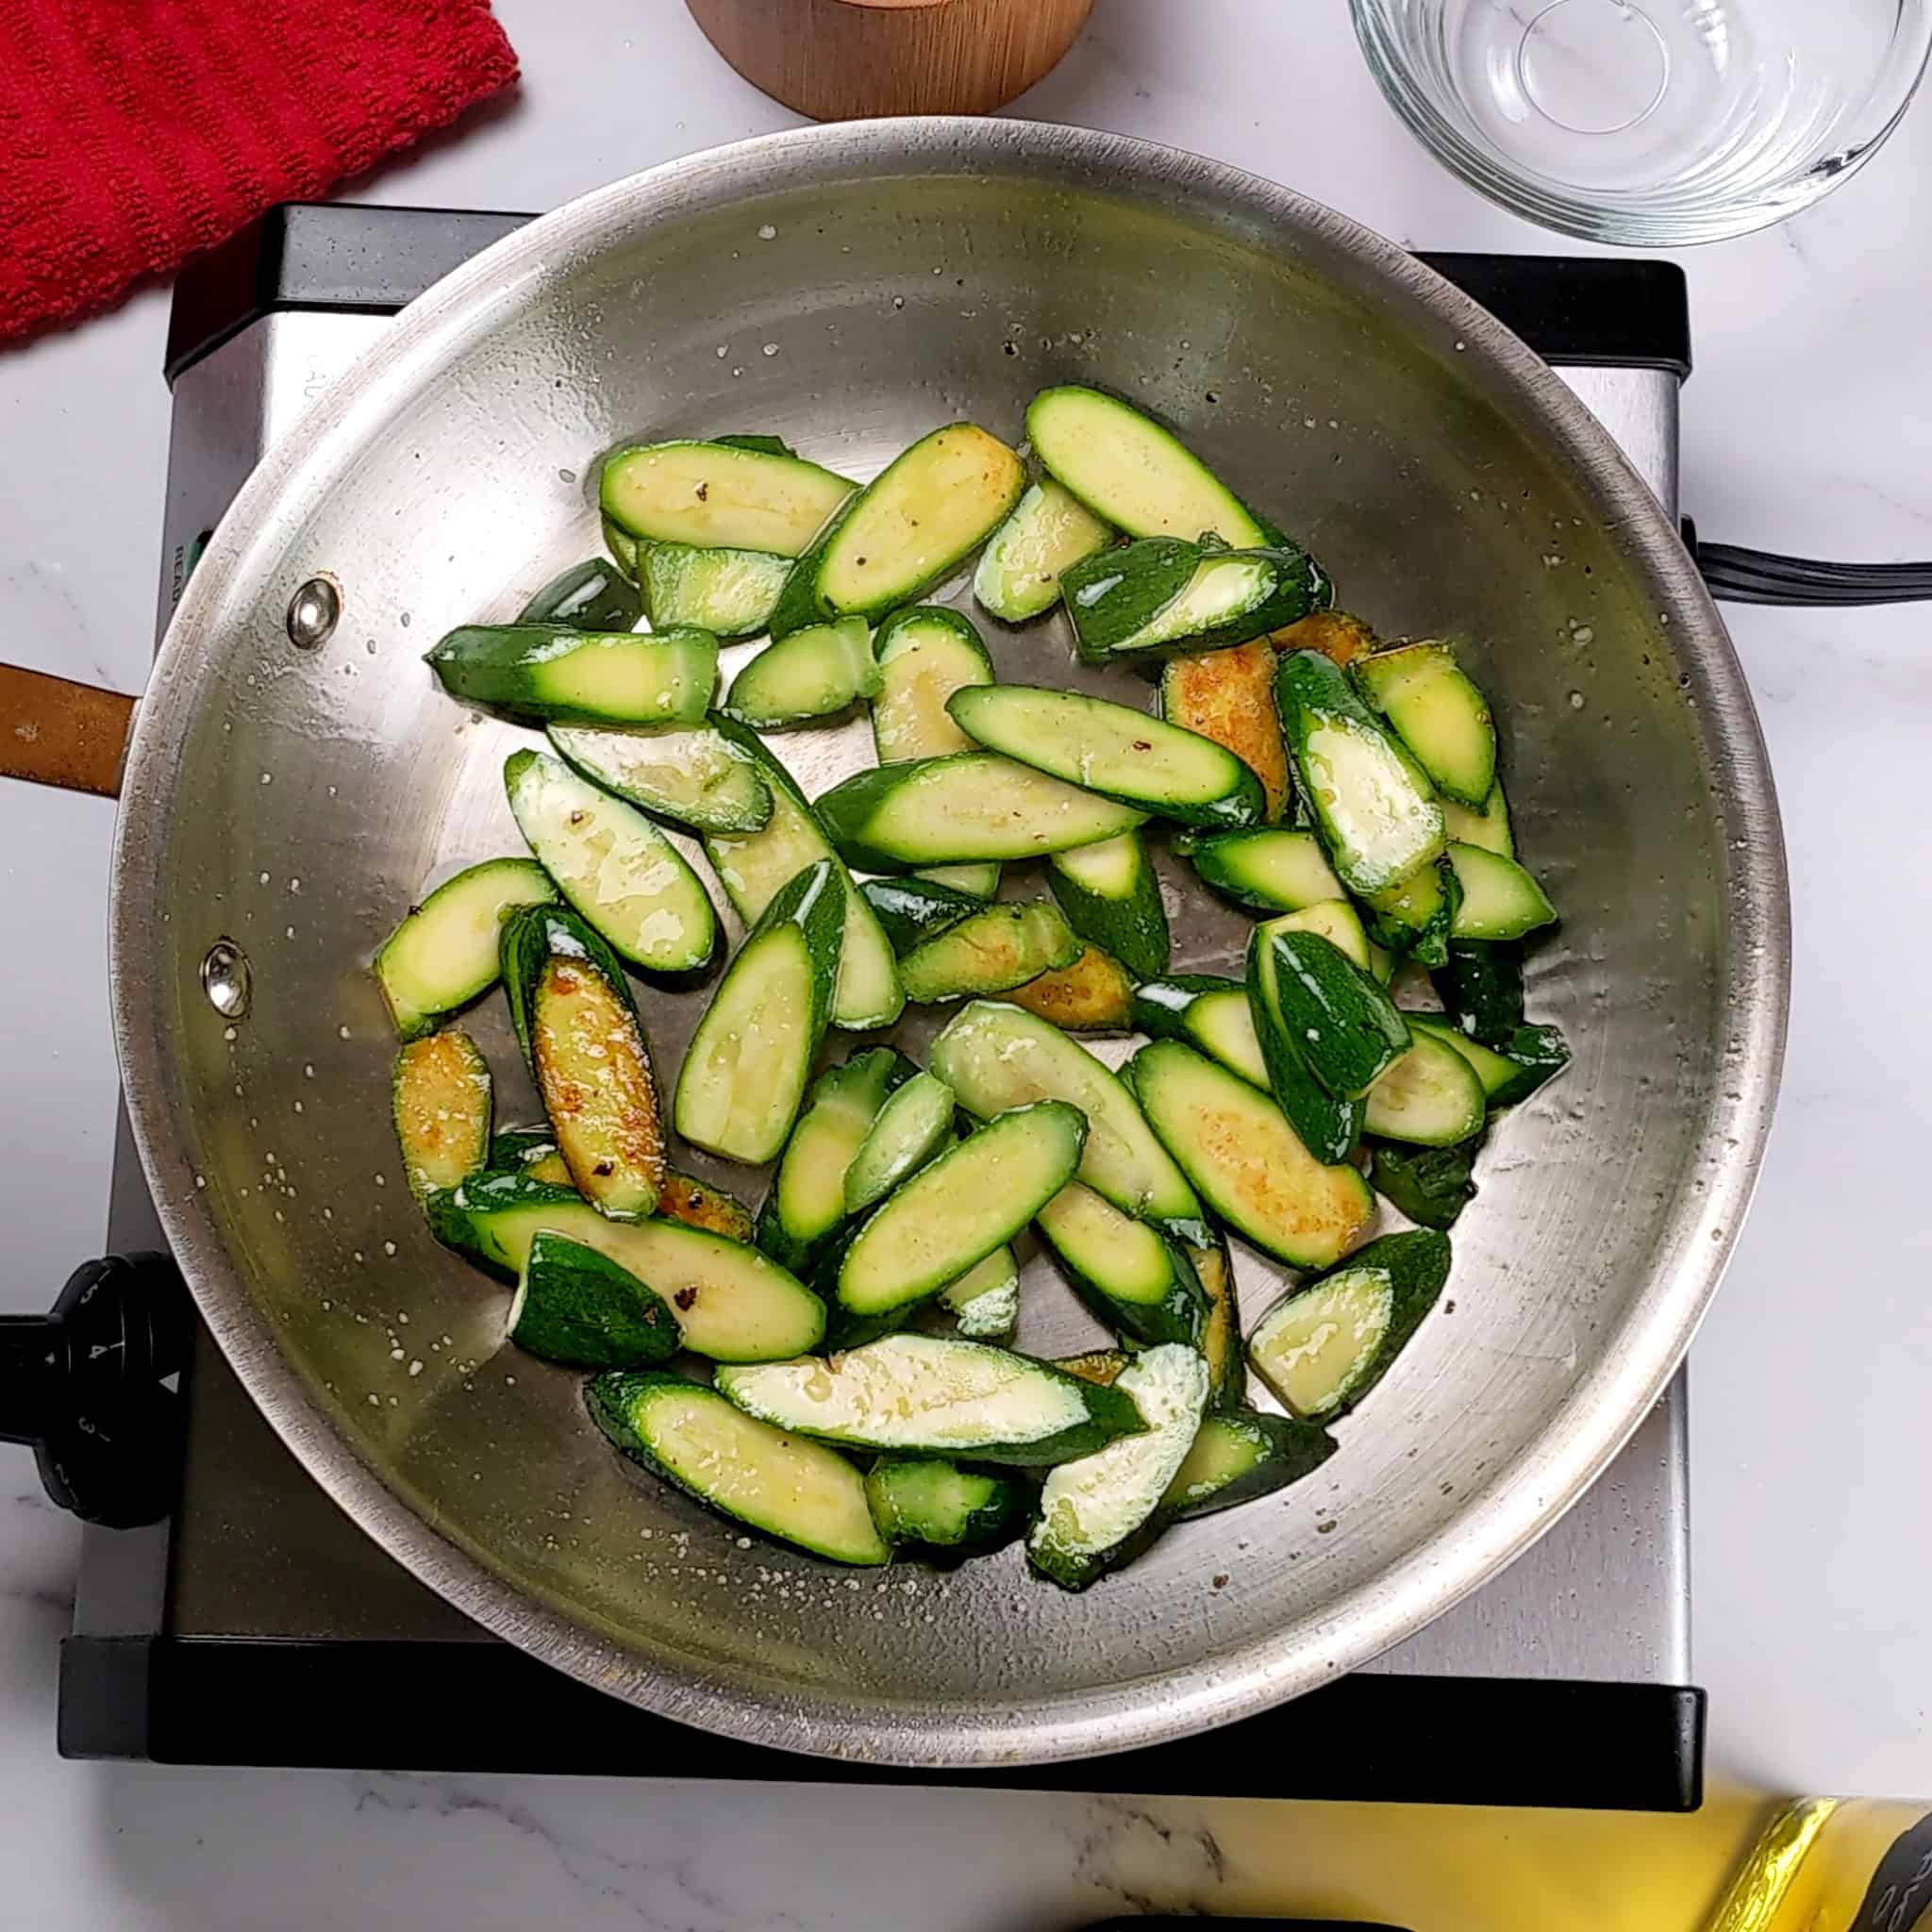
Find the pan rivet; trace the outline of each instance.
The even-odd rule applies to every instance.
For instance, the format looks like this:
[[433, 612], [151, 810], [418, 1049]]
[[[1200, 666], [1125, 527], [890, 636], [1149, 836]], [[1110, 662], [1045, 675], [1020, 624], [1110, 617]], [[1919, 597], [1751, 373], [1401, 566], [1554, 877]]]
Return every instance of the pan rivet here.
[[201, 964], [200, 976], [205, 994], [217, 1012], [231, 1020], [244, 1017], [249, 1009], [252, 987], [252, 971], [247, 957], [236, 943], [225, 937], [211, 944]]
[[289, 604], [285, 624], [290, 640], [299, 650], [316, 650], [329, 639], [341, 619], [342, 599], [339, 584], [328, 575], [318, 575], [300, 586]]

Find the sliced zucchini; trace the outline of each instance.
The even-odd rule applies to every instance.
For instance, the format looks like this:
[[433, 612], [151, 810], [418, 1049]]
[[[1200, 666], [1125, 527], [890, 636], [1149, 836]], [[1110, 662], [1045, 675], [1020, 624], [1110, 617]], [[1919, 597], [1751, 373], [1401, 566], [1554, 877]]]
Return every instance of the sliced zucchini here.
[[791, 1131], [830, 1017], [839, 966], [844, 889], [836, 861], [826, 858], [806, 868], [773, 897], [733, 960], [696, 1027], [678, 1075], [673, 1123], [685, 1141], [726, 1158], [756, 1166], [777, 1158]]
[[375, 954], [372, 968], [398, 1031], [407, 1041], [429, 1032], [441, 1018], [457, 1010], [487, 990], [499, 977], [502, 928], [523, 908], [556, 901], [556, 889], [548, 874], [534, 860], [500, 858], [470, 867], [441, 885], [397, 924]]
[[521, 720], [597, 724], [691, 724], [703, 719], [717, 680], [717, 639], [691, 628], [649, 634], [588, 632], [546, 625], [462, 626], [445, 635], [425, 658], [450, 694]]
[[1074, 933], [1116, 958], [1137, 977], [1156, 976], [1166, 972], [1170, 955], [1169, 926], [1158, 879], [1139, 831], [1126, 831], [1114, 838], [1049, 856], [1047, 882]]
[[1446, 964], [1447, 947], [1461, 898], [1458, 877], [1445, 858], [1375, 894], [1367, 901], [1371, 910], [1370, 927], [1376, 941], [1401, 958], [1411, 958], [1424, 968]]
[[843, 1191], [846, 1215], [858, 1215], [876, 1204], [954, 1141], [955, 1100], [950, 1089], [929, 1073], [920, 1072], [890, 1093], [845, 1172]]
[[437, 1191], [451, 1188], [484, 1167], [490, 1152], [493, 1091], [488, 1062], [466, 1034], [453, 1029], [406, 1042], [396, 1058], [391, 1083], [392, 1118], [409, 1188], [420, 1201]]
[[968, 1341], [901, 1332], [831, 1357], [719, 1370], [716, 1387], [736, 1406], [775, 1426], [860, 1450], [929, 1453], [1026, 1467], [1046, 1467], [1087, 1456], [1142, 1426], [1134, 1404], [1117, 1391], [1089, 1385], [1045, 1362]]
[[622, 573], [635, 583], [638, 573], [638, 540], [619, 525], [607, 514], [600, 519], [603, 537], [609, 554]]
[[1441, 802], [1448, 839], [1484, 849], [1505, 858], [1514, 858], [1515, 849], [1507, 804], [1500, 780], [1495, 781], [1481, 809], [1476, 811], [1445, 797]]
[[1350, 1158], [1363, 1128], [1366, 1103], [1360, 1097], [1333, 1095], [1313, 1074], [1306, 1056], [1311, 1045], [1285, 1008], [1280, 993], [1281, 958], [1265, 926], [1250, 936], [1246, 993], [1252, 1029], [1268, 1074], [1266, 1086], [1309, 1153], [1325, 1164]]
[[541, 1125], [497, 1130], [491, 1140], [487, 1165], [489, 1173], [520, 1173], [532, 1179], [574, 1191], [568, 1169], [558, 1152], [554, 1134], [547, 1123]]
[[889, 1563], [891, 1550], [873, 1521], [861, 1474], [839, 1453], [769, 1426], [739, 1410], [714, 1391], [665, 1371], [600, 1374], [586, 1387], [586, 1402], [597, 1425], [625, 1455], [724, 1517], [833, 1560], [859, 1567]]
[[1197, 1245], [1211, 1240], [1196, 1195], [1118, 1077], [1088, 1050], [1054, 1024], [1008, 1004], [975, 1000], [961, 1010], [934, 1041], [929, 1058], [931, 1070], [951, 1087], [966, 1111], [983, 1119], [1042, 1098], [1065, 1101], [1084, 1114], [1089, 1129], [1078, 1177], [1123, 1210]]
[[1093, 1191], [1074, 1181], [1043, 1206], [1036, 1222], [1081, 1300], [1122, 1338], [1147, 1344], [1175, 1341], [1199, 1347], [1208, 1314], [1207, 1296], [1185, 1250], [1144, 1223], [1127, 1216]]
[[982, 898], [924, 875], [868, 878], [858, 889], [873, 909], [895, 952], [901, 957], [986, 908]]
[[714, 442], [685, 441], [625, 447], [605, 459], [599, 498], [605, 518], [634, 538], [709, 548], [745, 549], [796, 558], [857, 487], [851, 481], [795, 457]]
[[999, 891], [1002, 866], [996, 861], [975, 861], [940, 865], [922, 869], [911, 876], [941, 884], [986, 902], [994, 898]]
[[956, 423], [930, 432], [901, 454], [871, 485], [841, 522], [819, 558], [814, 589], [821, 608], [831, 616], [855, 615], [874, 619], [915, 599], [949, 575], [999, 525], [1021, 493], [1024, 479], [1021, 460], [1008, 447], [972, 423]]
[[1426, 641], [1405, 644], [1356, 658], [1351, 674], [1443, 796], [1479, 811], [1489, 797], [1495, 779], [1496, 738], [1490, 708], [1481, 692], [1460, 669], [1452, 649], [1443, 642]]
[[1494, 1048], [1464, 1033], [1439, 1015], [1406, 1014], [1412, 1033], [1439, 1040], [1462, 1057], [1475, 1074], [1491, 1110], [1524, 1101], [1569, 1063], [1570, 1052], [1559, 1031], [1554, 1026], [1523, 1024], [1497, 1036], [1500, 1044]]
[[904, 955], [899, 966], [908, 999], [928, 1004], [1008, 991], [1073, 963], [1080, 956], [1081, 944], [1058, 908], [1049, 901], [1039, 899], [989, 905]]
[[526, 749], [511, 755], [505, 767], [505, 786], [511, 811], [532, 850], [570, 903], [625, 959], [644, 970], [678, 975], [704, 970], [717, 950], [718, 925], [711, 901], [684, 858], [655, 825], [633, 807], [596, 787], [557, 759]]
[[1277, 912], [1294, 911], [1321, 902], [1342, 900], [1344, 893], [1314, 833], [1305, 830], [1274, 827], [1225, 832], [1193, 841], [1188, 856], [1203, 883], [1236, 902], [1257, 909]]
[[749, 1209], [733, 1196], [689, 1174], [668, 1168], [657, 1210], [660, 1216], [746, 1244], [755, 1240], [755, 1221]]
[[901, 762], [857, 774], [820, 797], [815, 807], [846, 863], [870, 871], [898, 872], [937, 863], [1038, 857], [1110, 838], [1141, 823], [1145, 814], [987, 751]]
[[758, 1244], [785, 1266], [805, 1272], [815, 1255], [844, 1223], [844, 1176], [887, 1096], [910, 1067], [891, 1048], [873, 1048], [820, 1074], [788, 1143], [759, 1221]]
[[768, 620], [768, 629], [773, 641], [779, 641], [797, 630], [821, 624], [835, 614], [822, 607], [816, 588], [819, 564], [839, 526], [863, 495], [856, 490], [812, 538], [810, 544], [797, 556]]
[[1374, 977], [1374, 953], [1358, 914], [1344, 897], [1320, 901], [1263, 923], [1256, 929], [1272, 940], [1276, 934], [1298, 933], [1313, 934], [1328, 941], [1362, 972]]
[[532, 1240], [508, 1321], [508, 1340], [526, 1352], [560, 1365], [592, 1370], [649, 1367], [668, 1359], [683, 1346], [680, 1327], [671, 1306], [628, 1270], [597, 1250], [558, 1233], [543, 1230]]
[[1378, 1078], [1366, 1096], [1363, 1124], [1367, 1131], [1386, 1140], [1434, 1147], [1452, 1146], [1481, 1131], [1487, 1112], [1483, 1088], [1472, 1064], [1453, 1046], [1424, 1031], [1413, 1030], [1411, 1046]]
[[1524, 1024], [1524, 1008], [1521, 948], [1512, 944], [1451, 940], [1446, 965], [1431, 975], [1450, 1020], [1473, 1039], [1502, 1051]]
[[1348, 1411], [1382, 1377], [1437, 1300], [1447, 1279], [1451, 1257], [1448, 1240], [1436, 1230], [1417, 1230], [1380, 1238], [1363, 1248], [1344, 1265], [1285, 1295], [1257, 1321], [1249, 1346], [1250, 1360], [1257, 1373], [1293, 1416], [1308, 1421], [1328, 1421]]
[[1177, 1523], [1213, 1514], [1274, 1492], [1307, 1475], [1332, 1456], [1339, 1445], [1323, 1428], [1298, 1420], [1244, 1409], [1208, 1414], [1160, 1503], [1160, 1512], [1165, 1522]]
[[1067, 1590], [1081, 1590], [1140, 1548], [1145, 1532], [1158, 1527], [1158, 1508], [1195, 1440], [1206, 1407], [1208, 1385], [1208, 1368], [1198, 1351], [1172, 1342], [1147, 1350], [1122, 1371], [1111, 1391], [1131, 1398], [1147, 1424], [1146, 1433], [1119, 1440], [1094, 1454], [1053, 1470], [1041, 1491], [1038, 1519], [1027, 1540], [1028, 1560], [1035, 1570]]
[[1236, 1278], [1226, 1241], [1217, 1234], [1210, 1246], [1191, 1248], [1188, 1253], [1207, 1301], [1208, 1311], [1200, 1345], [1209, 1372], [1209, 1407], [1219, 1412], [1237, 1406], [1245, 1396], [1247, 1374]]
[[538, 907], [518, 913], [503, 930], [503, 973], [516, 1033], [525, 1049], [561, 1157], [578, 1191], [600, 1212], [614, 1219], [639, 1219], [654, 1209], [665, 1173], [663, 1129], [647, 1044], [622, 967], [591, 927], [565, 908]]
[[642, 604], [656, 631], [691, 625], [726, 640], [756, 636], [765, 629], [792, 564], [788, 557], [741, 548], [703, 548], [677, 542], [648, 542], [638, 547], [638, 567]]
[[1080, 657], [1094, 665], [1183, 650], [1193, 653], [1257, 639], [1324, 602], [1331, 591], [1323, 571], [1306, 552], [1281, 539], [1274, 547], [1232, 550], [1174, 538], [1150, 538], [1105, 551], [1065, 571], [1061, 584]]
[[1337, 609], [1317, 610], [1272, 635], [1271, 641], [1281, 653], [1308, 649], [1318, 651], [1342, 669], [1379, 647], [1374, 631], [1359, 618]]
[[1017, 1324], [1020, 1283], [1018, 1265], [1010, 1248], [1003, 1246], [942, 1291], [938, 1303], [951, 1314], [959, 1337], [989, 1341], [1009, 1341]]
[[1170, 432], [1120, 399], [1085, 387], [1064, 386], [1042, 391], [1030, 404], [1026, 417], [1027, 436], [1040, 461], [1054, 478], [1097, 516], [1136, 537], [1171, 536], [1193, 539], [1207, 532], [1236, 547], [1265, 544], [1274, 534]]
[[1016, 1479], [981, 1471], [966, 1470], [939, 1457], [881, 1457], [865, 1477], [866, 1495], [876, 1525], [891, 1545], [978, 1554], [998, 1547], [1017, 1533], [1024, 1509], [1025, 1491]]
[[727, 716], [764, 732], [830, 717], [878, 692], [880, 679], [864, 621], [851, 618], [797, 630], [767, 646], [737, 674], [723, 707]]
[[593, 558], [565, 570], [536, 592], [524, 606], [516, 621], [521, 625], [566, 626], [599, 633], [619, 633], [633, 629], [642, 612], [636, 587], [608, 560]]
[[1266, 807], [1259, 781], [1237, 757], [1211, 741], [1130, 708], [1074, 691], [1012, 684], [958, 691], [948, 702], [950, 715], [979, 743], [1069, 784], [1191, 825], [1231, 826], [1258, 823]]
[[1008, 992], [1010, 1002], [1072, 1033], [1123, 1033], [1132, 1030], [1131, 1003], [1135, 984], [1122, 963], [1089, 943], [1071, 965], [1043, 974]]
[[1310, 1154], [1270, 1097], [1177, 1041], [1157, 1041], [1141, 1049], [1130, 1065], [1134, 1091], [1156, 1133], [1220, 1218], [1263, 1251], [1295, 1267], [1329, 1266], [1355, 1243], [1374, 1214], [1373, 1195], [1353, 1166], [1322, 1164]]
[[[767, 786], [772, 801], [771, 818], [762, 830], [746, 836], [708, 832], [704, 841], [706, 853], [735, 909], [748, 925], [755, 923], [782, 886], [818, 859], [835, 856], [824, 827], [783, 765], [750, 731], [727, 720], [717, 726], [732, 744], [752, 759]], [[892, 950], [871, 908], [841, 867], [839, 879], [844, 890], [844, 927], [831, 1024], [858, 1031], [891, 1024], [905, 1004]]]
[[1045, 1099], [1002, 1112], [903, 1184], [858, 1232], [840, 1263], [836, 1291], [841, 1309], [861, 1322], [887, 1316], [935, 1294], [1010, 1240], [1075, 1173], [1088, 1134], [1087, 1123], [1075, 1107]]
[[[1353, 1100], [1365, 1094], [1411, 1043], [1407, 1023], [1380, 985], [1327, 939], [1314, 932], [1274, 930], [1258, 928], [1255, 943], [1266, 952], [1269, 970], [1263, 976], [1269, 1023], [1276, 1024], [1308, 1073], [1337, 1100]], [[1268, 1028], [1257, 1015], [1265, 1056], [1269, 1045]], [[1250, 988], [1258, 983], [1251, 966]]]
[[1060, 600], [1060, 574], [1106, 546], [1112, 539], [1112, 529], [1052, 477], [1028, 487], [983, 551], [974, 580], [974, 594], [981, 606], [1001, 622], [1017, 625], [1045, 612]]
[[1460, 898], [1451, 930], [1456, 941], [1511, 941], [1556, 920], [1557, 911], [1532, 875], [1513, 860], [1473, 845], [1451, 842], [1446, 852], [1460, 889]]
[[1303, 796], [1309, 802], [1337, 874], [1350, 891], [1367, 895], [1402, 882], [1441, 856], [1445, 842], [1441, 811], [1426, 774], [1380, 725], [1336, 663], [1319, 652], [1302, 649], [1282, 659], [1276, 681], [1277, 708]]
[[1475, 1155], [1481, 1142], [1474, 1139], [1451, 1147], [1424, 1149], [1381, 1142], [1372, 1145], [1370, 1173], [1374, 1189], [1420, 1226], [1440, 1230], [1449, 1229], [1477, 1191], [1473, 1176]]
[[1248, 990], [1242, 982], [1208, 975], [1177, 975], [1143, 982], [1136, 989], [1132, 1015], [1136, 1028], [1154, 1038], [1184, 1041], [1265, 1091], [1270, 1086], [1267, 1065], [1250, 1010]]
[[554, 726], [548, 735], [554, 747], [574, 768], [603, 789], [654, 815], [700, 832], [751, 833], [763, 829], [773, 814], [772, 793], [757, 763], [745, 756], [739, 745], [708, 724], [687, 729], [613, 730]]
[[1286, 813], [1291, 796], [1289, 770], [1274, 696], [1275, 653], [1264, 638], [1218, 650], [1167, 658], [1161, 673], [1161, 714], [1168, 722], [1221, 743], [1253, 771], [1263, 785], [1268, 824], [1279, 822]]
[[615, 1261], [673, 1305], [687, 1350], [719, 1360], [750, 1361], [786, 1358], [811, 1351], [824, 1340], [825, 1304], [791, 1273], [752, 1247], [680, 1223], [658, 1219], [626, 1224], [607, 1220], [575, 1194], [514, 1174], [475, 1177], [428, 1201], [430, 1224], [437, 1238], [491, 1272], [513, 1281], [519, 1277], [536, 1235], [546, 1230], [565, 1235]]

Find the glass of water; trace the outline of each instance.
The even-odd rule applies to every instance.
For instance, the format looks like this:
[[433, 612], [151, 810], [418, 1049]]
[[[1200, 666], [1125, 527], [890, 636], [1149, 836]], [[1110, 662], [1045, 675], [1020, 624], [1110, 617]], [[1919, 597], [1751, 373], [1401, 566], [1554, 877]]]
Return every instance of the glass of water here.
[[1612, 243], [1669, 245], [1722, 239], [1774, 223], [1818, 198], [1869, 158], [1902, 116], [1924, 69], [1932, 38], [1932, 0], [1351, 0], [1358, 37], [1377, 81], [1414, 132], [1457, 174], [1507, 208], [1563, 233]]

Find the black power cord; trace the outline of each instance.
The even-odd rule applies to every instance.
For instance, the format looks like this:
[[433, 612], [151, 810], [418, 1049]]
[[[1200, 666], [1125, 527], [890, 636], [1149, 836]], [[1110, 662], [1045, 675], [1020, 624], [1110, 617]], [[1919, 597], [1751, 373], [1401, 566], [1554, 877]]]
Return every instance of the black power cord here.
[[1843, 563], [1793, 558], [1736, 546], [1700, 541], [1692, 519], [1682, 520], [1682, 538], [1714, 598], [1730, 602], [1795, 607], [1851, 607], [1932, 600], [1932, 562]]

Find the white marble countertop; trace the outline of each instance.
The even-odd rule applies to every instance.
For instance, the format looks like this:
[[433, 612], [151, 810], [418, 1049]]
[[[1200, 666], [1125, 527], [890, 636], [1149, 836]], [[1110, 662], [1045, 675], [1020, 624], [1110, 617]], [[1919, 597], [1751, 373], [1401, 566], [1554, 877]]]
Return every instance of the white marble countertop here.
[[[1729, 617], [1762, 713], [1784, 804], [1794, 891], [1795, 991], [1784, 1100], [1754, 1215], [1692, 1359], [1695, 1659], [1711, 1699], [1713, 1764], [1768, 1790], [1932, 1791], [1923, 1401], [1932, 1379], [1932, 1236], [1920, 1210], [1920, 1155], [1932, 1141], [1932, 1063], [1912, 970], [1932, 941], [1922, 777], [1932, 730], [1932, 618], [1918, 610], [1783, 613], [1732, 608]], [[157, 1928], [429, 1924], [678, 1926], [1069, 1926], [1145, 1899], [1253, 1911], [1295, 1904], [1398, 1909], [1403, 1885], [1296, 1884], [1334, 1865], [1336, 1839], [1307, 1826], [1321, 1807], [1133, 1806], [1079, 1799], [176, 1770], [62, 1764], [52, 1749], [56, 1649], [68, 1623], [77, 1533], [42, 1503], [25, 1453], [0, 1454], [0, 1926]], [[1932, 110], [1922, 107], [1864, 175], [1783, 229], [1687, 255], [1698, 369], [1686, 395], [1683, 501], [1707, 536], [1833, 557], [1932, 555], [1932, 359], [1924, 353], [1932, 278], [1923, 188], [1932, 174]], [[1493, 208], [1441, 172], [1391, 117], [1358, 59], [1341, 7], [1220, 0], [1102, 0], [1075, 51], [1015, 111], [1174, 142], [1272, 176], [1418, 247], [1555, 251], [1568, 245]], [[0, 358], [0, 657], [136, 691], [149, 658], [168, 413], [159, 370], [167, 295], [148, 289], [107, 319]], [[115, 1093], [103, 962], [109, 806], [0, 786], [0, 873], [15, 1024], [0, 1036], [0, 1221], [10, 1230], [8, 1308], [35, 1311], [102, 1237]], [[383, 201], [537, 209], [673, 155], [793, 122], [718, 63], [675, 0], [497, 0], [526, 76], [520, 94], [352, 190]], [[1410, 1818], [1401, 1841], [1429, 1860], [1441, 1827]], [[1549, 1908], [1542, 1925], [1625, 1923]], [[1533, 1864], [1540, 1825], [1510, 1841]]]

